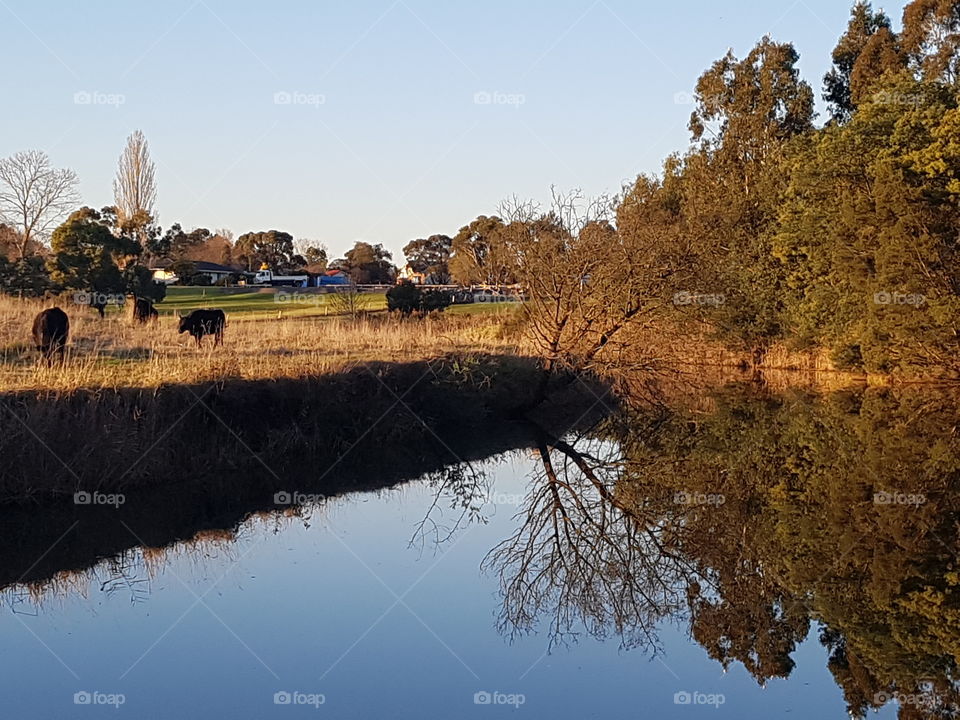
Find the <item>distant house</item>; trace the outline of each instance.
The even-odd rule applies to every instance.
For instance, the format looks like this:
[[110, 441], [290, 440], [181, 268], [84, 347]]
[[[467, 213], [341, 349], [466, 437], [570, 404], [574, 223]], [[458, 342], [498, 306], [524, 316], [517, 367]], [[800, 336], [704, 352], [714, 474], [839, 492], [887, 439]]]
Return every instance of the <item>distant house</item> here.
[[402, 268], [398, 274], [397, 279], [398, 282], [405, 280], [417, 285], [421, 285], [428, 284], [430, 277], [425, 273], [416, 271], [409, 263]]
[[[193, 275], [203, 275], [209, 278], [211, 284], [217, 284], [238, 274], [244, 274], [231, 267], [216, 263], [197, 260], [199, 261], [184, 261], [193, 267]], [[174, 263], [162, 262], [152, 268], [154, 281], [170, 284], [176, 283], [182, 280], [173, 272]]]
[[237, 274], [237, 270], [228, 266], [206, 261], [192, 261], [195, 268], [195, 274], [208, 276], [213, 284], [226, 280]]
[[152, 267], [153, 279], [155, 282], [162, 283], [167, 285], [174, 284], [179, 280], [178, 276], [168, 267]]

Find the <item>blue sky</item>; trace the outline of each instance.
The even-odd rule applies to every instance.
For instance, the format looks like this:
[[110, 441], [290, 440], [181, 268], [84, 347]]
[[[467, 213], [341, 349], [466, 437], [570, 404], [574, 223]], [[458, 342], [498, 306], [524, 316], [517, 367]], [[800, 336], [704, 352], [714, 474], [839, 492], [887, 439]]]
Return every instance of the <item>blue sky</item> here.
[[[730, 47], [741, 56], [765, 33], [797, 45], [805, 78], [819, 91], [832, 47], [845, 26], [850, 6], [842, 0], [718, 3], [714, 1], [545, 0], [456, 3], [425, 0], [380, 0], [376, 2], [179, 0], [143, 2], [0, 0], [0, 51], [5, 69], [0, 84], [5, 109], [0, 115], [0, 156], [32, 147], [47, 150], [55, 164], [78, 171], [84, 202], [98, 207], [112, 202], [111, 179], [126, 136], [137, 127], [145, 132], [158, 165], [159, 222], [245, 231], [279, 229], [326, 244], [338, 256], [356, 240], [381, 243], [397, 253], [408, 240], [440, 232], [450, 234], [479, 214], [489, 214], [508, 195], [545, 200], [551, 185], [594, 193], [614, 190], [641, 172], [656, 172], [667, 153], [686, 147], [690, 105], [681, 102], [703, 70]], [[903, 1], [885, 7], [898, 21]]]

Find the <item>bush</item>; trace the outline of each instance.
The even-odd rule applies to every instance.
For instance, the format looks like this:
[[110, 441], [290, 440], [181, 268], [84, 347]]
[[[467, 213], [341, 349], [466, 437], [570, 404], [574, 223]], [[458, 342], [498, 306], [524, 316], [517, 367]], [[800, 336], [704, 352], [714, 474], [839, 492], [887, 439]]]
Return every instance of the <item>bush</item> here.
[[422, 305], [422, 293], [419, 288], [409, 281], [405, 280], [389, 289], [386, 293], [387, 307], [389, 312], [398, 312], [403, 316], [409, 316], [414, 312], [420, 310]]
[[451, 305], [453, 298], [451, 292], [440, 290], [428, 290], [421, 293], [420, 309], [424, 313], [429, 313], [435, 311], [441, 312]]

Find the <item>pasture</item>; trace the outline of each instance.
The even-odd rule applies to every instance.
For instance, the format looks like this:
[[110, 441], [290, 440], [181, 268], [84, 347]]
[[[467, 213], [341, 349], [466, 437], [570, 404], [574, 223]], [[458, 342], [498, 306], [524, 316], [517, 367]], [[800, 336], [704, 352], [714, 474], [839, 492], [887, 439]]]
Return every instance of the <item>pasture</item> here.
[[[333, 308], [322, 304], [277, 304], [271, 292], [235, 292], [221, 288], [172, 288], [167, 300], [158, 305], [159, 320], [143, 325], [133, 323], [129, 303], [124, 309], [113, 308], [103, 320], [89, 307], [71, 304], [68, 297], [45, 301], [0, 297], [0, 386], [5, 390], [64, 390], [152, 386], [231, 379], [299, 378], [337, 372], [361, 362], [412, 362], [453, 354], [517, 352], [517, 342], [504, 328], [504, 320], [515, 316], [516, 304], [464, 306], [433, 317], [400, 319], [382, 311], [363, 312], [358, 318], [333, 314]], [[39, 366], [30, 335], [33, 319], [40, 310], [57, 305], [67, 312], [71, 327], [65, 362], [49, 368]], [[224, 346], [214, 349], [211, 337], [198, 350], [189, 334], [177, 334], [178, 312], [202, 307], [220, 307], [228, 314]]]

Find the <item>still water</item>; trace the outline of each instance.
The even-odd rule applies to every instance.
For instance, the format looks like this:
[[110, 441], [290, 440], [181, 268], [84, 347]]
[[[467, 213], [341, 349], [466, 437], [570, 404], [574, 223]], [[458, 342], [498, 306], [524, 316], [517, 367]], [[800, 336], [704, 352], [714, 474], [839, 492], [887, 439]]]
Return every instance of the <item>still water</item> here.
[[[703, 717], [712, 718], [837, 717], [880, 709], [879, 716], [901, 717], [949, 717], [955, 707], [955, 665], [960, 638], [956, 561], [958, 457], [953, 397], [913, 392], [856, 391], [825, 396], [763, 393], [736, 388], [659, 408], [626, 411], [579, 437], [536, 437], [528, 446], [382, 490], [305, 499], [303, 506], [254, 512], [234, 528], [204, 531], [160, 549], [135, 541], [150, 530], [119, 512], [100, 521], [122, 523], [133, 547], [80, 570], [74, 558], [41, 582], [7, 585], [0, 628], [5, 718], [286, 718]], [[79, 528], [69, 525], [66, 534], [43, 553], [45, 563], [69, 546]]]

